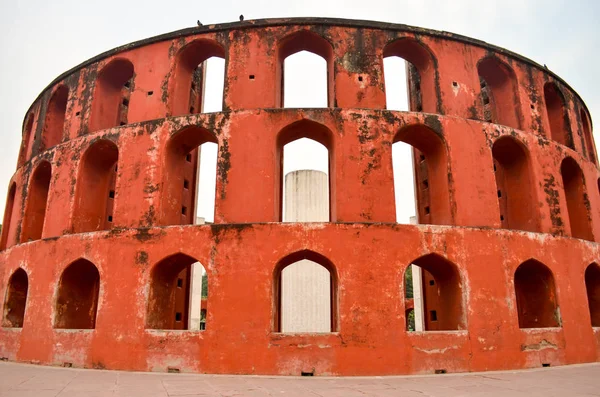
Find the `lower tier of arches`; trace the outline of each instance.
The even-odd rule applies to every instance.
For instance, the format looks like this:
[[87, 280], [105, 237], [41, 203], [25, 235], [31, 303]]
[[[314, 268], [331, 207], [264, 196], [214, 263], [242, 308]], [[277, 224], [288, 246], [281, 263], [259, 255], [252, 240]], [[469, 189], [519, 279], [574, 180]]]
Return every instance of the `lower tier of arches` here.
[[[0, 295], [3, 299], [3, 316], [0, 331], [0, 357], [16, 361], [112, 369], [214, 373], [298, 375], [375, 375], [515, 369], [600, 361], [600, 244], [544, 234], [476, 228], [352, 223], [268, 223], [184, 226], [76, 234], [17, 245], [0, 254]], [[302, 324], [281, 325], [282, 312], [295, 305], [282, 304], [288, 283], [282, 280], [289, 266], [303, 261], [314, 262], [327, 280], [321, 291], [327, 310], [319, 317], [325, 326], [311, 332]], [[422, 268], [423, 294], [433, 291], [432, 298], [408, 296], [405, 274], [411, 263], [411, 279]], [[424, 326], [415, 332], [408, 331], [408, 313], [415, 308], [423, 298]], [[178, 301], [190, 288], [187, 280], [201, 280], [202, 287], [185, 304], [185, 312], [177, 312]], [[199, 317], [184, 321], [195, 306]]]

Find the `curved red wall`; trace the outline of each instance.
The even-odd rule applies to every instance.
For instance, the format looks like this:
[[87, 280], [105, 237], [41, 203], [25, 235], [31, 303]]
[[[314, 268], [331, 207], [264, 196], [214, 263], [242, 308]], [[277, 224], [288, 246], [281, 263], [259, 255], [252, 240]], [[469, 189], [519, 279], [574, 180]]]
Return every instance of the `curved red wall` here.
[[[21, 267], [29, 278], [23, 328], [0, 327], [0, 356], [17, 361], [114, 369], [166, 371], [169, 366], [190, 372], [299, 375], [302, 370], [321, 375], [367, 375], [494, 370], [597, 361], [600, 357], [600, 329], [592, 327], [584, 274], [588, 265], [600, 259], [600, 196], [589, 122], [585, 104], [563, 80], [526, 58], [473, 39], [418, 28], [372, 22], [319, 19], [264, 20], [200, 27], [163, 35], [109, 51], [60, 76], [36, 100], [27, 114], [33, 117], [32, 133], [23, 131], [22, 158], [10, 183], [16, 183], [13, 204], [6, 213], [11, 225], [2, 232], [7, 248], [0, 253], [0, 297], [5, 297], [11, 275]], [[279, 132], [305, 118], [318, 126], [313, 134], [330, 131], [331, 223], [285, 225], [279, 221]], [[274, 332], [274, 269], [282, 258], [307, 249], [324, 257], [336, 268], [336, 332], [328, 334], [286, 334]], [[435, 200], [447, 203], [444, 225], [396, 225], [391, 147], [399, 130], [416, 125], [411, 131], [432, 130], [446, 148], [447, 180]], [[200, 126], [204, 140], [219, 144], [214, 225], [164, 226], [167, 157], [169, 138], [188, 126]], [[178, 252], [200, 261], [208, 272], [209, 287], [207, 329], [203, 331], [146, 330], [150, 272], [153, 265]], [[432, 252], [455, 264], [459, 271], [465, 329], [453, 331], [406, 332], [403, 270], [417, 259]], [[331, 109], [281, 109], [278, 50], [289, 34], [309, 30], [296, 46], [311, 49], [304, 41], [317, 34], [331, 45], [329, 75]], [[223, 112], [171, 117], [179, 49], [198, 38], [210, 41], [212, 55], [221, 46], [227, 62]], [[526, 150], [531, 194], [532, 222], [540, 233], [503, 229], [491, 147], [501, 137], [510, 137]], [[384, 47], [398, 39], [408, 39], [431, 55], [421, 86], [427, 104], [435, 102], [436, 113], [386, 111], [383, 71]], [[114, 193], [106, 213], [112, 214], [107, 230], [74, 234], [80, 191], [91, 183], [80, 179], [84, 152], [101, 139], [112, 142], [118, 149]], [[96, 266], [101, 277], [94, 329], [78, 330], [54, 328], [60, 277], [65, 268], [82, 257]], [[550, 268], [557, 291], [552, 296], [560, 310], [559, 327], [519, 329], [514, 282], [515, 269], [531, 258]], [[513, 73], [519, 129], [487, 122], [477, 62], [491, 55]], [[94, 100], [96, 80], [104, 67], [114, 60], [133, 66], [133, 77], [121, 92], [111, 92], [119, 101], [116, 127], [94, 131], [89, 128]], [[42, 161], [49, 161], [52, 171], [41, 241], [23, 241], [22, 231], [33, 172]], [[62, 140], [49, 148], [42, 136], [51, 97], [63, 85], [69, 89]], [[584, 219], [570, 220], [560, 165], [567, 156], [580, 167], [583, 186], [578, 189], [584, 209], [576, 213]], [[552, 140], [543, 87], [552, 82], [564, 100], [565, 145]], [[571, 238], [571, 224], [585, 222], [591, 241]], [[405, 138], [418, 146], [420, 137]]]

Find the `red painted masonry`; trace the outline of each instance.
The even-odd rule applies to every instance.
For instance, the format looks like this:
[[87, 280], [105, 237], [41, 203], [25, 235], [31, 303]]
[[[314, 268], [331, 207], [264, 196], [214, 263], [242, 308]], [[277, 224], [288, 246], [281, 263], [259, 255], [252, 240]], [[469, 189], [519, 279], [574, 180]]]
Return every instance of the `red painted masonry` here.
[[[377, 375], [510, 369], [599, 361], [600, 352], [600, 211], [599, 176], [589, 114], [579, 96], [559, 77], [522, 56], [471, 38], [408, 26], [364, 21], [304, 18], [260, 20], [192, 28], [133, 43], [104, 53], [61, 75], [41, 93], [25, 116], [19, 163], [10, 184], [0, 246], [0, 295], [3, 299], [0, 356], [16, 361], [113, 369], [243, 374]], [[330, 223], [280, 223], [282, 145], [305, 136], [326, 145], [330, 158]], [[332, 334], [287, 334], [278, 332], [279, 275], [284, 266], [306, 257], [328, 268], [332, 278]], [[327, 60], [329, 109], [282, 109], [282, 83], [284, 57], [302, 50], [314, 52]], [[172, 322], [174, 279], [196, 261], [203, 263], [208, 275], [206, 331], [165, 330]], [[396, 225], [391, 145], [399, 140], [414, 146], [420, 225]], [[195, 188], [195, 149], [205, 141], [219, 144], [214, 225], [190, 225]], [[431, 274], [437, 314], [424, 332], [407, 332], [403, 271], [413, 262]], [[387, 56], [399, 56], [410, 62], [411, 112], [386, 111], [383, 60]], [[223, 112], [201, 114], [202, 71], [196, 67], [212, 55], [226, 58]]]

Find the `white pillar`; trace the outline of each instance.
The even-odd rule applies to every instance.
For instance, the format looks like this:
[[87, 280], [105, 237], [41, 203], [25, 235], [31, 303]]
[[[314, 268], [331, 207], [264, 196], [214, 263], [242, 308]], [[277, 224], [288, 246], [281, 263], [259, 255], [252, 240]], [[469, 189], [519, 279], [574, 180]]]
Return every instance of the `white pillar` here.
[[[189, 282], [190, 284], [188, 316], [188, 330], [200, 330], [202, 290], [202, 276], [204, 275], [205, 271], [201, 263], [197, 262], [191, 265], [191, 269]], [[195, 217], [195, 224], [200, 225], [205, 223], [204, 218], [202, 217]], [[199, 155], [200, 157], [200, 150]], [[198, 173], [199, 175], [199, 168]]]
[[[331, 304], [330, 300], [331, 286], [331, 278], [328, 270], [318, 264], [309, 260], [301, 260], [285, 268], [282, 273], [281, 280], [282, 293], [281, 302], [281, 331], [290, 333], [297, 332], [331, 332]], [[284, 222], [329, 222], [329, 204], [328, 177], [326, 173], [313, 170], [301, 170], [288, 173], [285, 178]]]
[[413, 296], [414, 308], [415, 331], [425, 331], [424, 320], [423, 300], [422, 279], [422, 269], [415, 265], [411, 265], [412, 271]]
[[203, 266], [198, 262], [191, 265], [190, 280], [190, 297], [189, 302], [188, 325], [188, 330], [200, 330], [201, 312], [202, 288], [202, 278], [205, 272]]
[[[415, 265], [410, 265], [412, 270], [413, 301], [414, 307], [415, 331], [425, 331], [424, 314], [424, 308], [423, 306], [424, 302], [422, 284], [422, 269]], [[413, 215], [410, 219], [410, 224], [414, 225], [418, 224], [417, 217]]]
[[328, 177], [326, 173], [314, 170], [301, 170], [288, 173], [285, 177], [285, 194], [283, 218], [283, 222], [329, 222], [329, 188]]

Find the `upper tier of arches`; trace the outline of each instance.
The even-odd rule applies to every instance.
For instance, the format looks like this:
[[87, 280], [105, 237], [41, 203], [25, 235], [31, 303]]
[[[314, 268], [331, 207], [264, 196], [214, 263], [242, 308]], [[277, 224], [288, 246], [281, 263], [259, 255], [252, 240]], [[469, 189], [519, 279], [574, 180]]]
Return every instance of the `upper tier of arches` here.
[[[203, 89], [202, 64], [210, 57], [225, 58], [225, 77], [223, 93], [223, 111], [256, 108], [283, 108], [283, 60], [300, 51], [312, 52], [325, 60], [327, 65], [327, 107], [386, 109], [383, 58], [393, 56], [400, 57], [411, 63], [411, 110], [487, 121], [523, 130], [573, 149], [590, 161], [596, 162], [590, 114], [576, 92], [557, 76], [526, 58], [483, 42], [456, 35], [400, 25], [326, 19], [255, 20], [251, 27], [246, 24], [225, 24], [184, 30], [130, 44], [107, 52], [89, 60], [60, 76], [39, 96], [26, 115], [18, 166], [55, 145], [95, 131], [151, 120], [201, 112]], [[460, 63], [455, 57], [461, 53]]]

